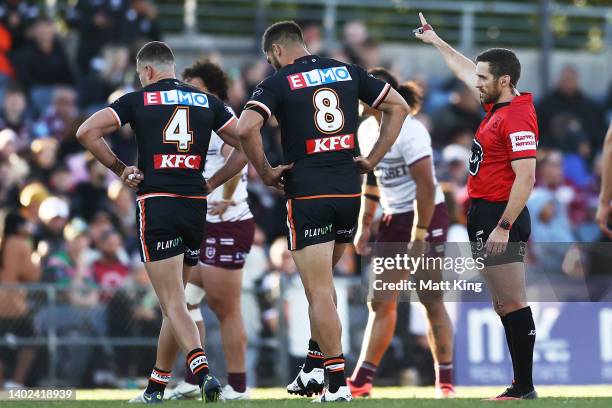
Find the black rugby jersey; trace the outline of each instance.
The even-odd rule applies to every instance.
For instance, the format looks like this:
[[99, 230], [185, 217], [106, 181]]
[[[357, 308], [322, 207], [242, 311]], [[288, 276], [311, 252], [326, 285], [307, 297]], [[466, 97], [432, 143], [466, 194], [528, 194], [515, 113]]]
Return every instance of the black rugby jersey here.
[[390, 88], [388, 84], [371, 76], [361, 67], [314, 55], [307, 55], [282, 68], [259, 84], [244, 108], [258, 111], [266, 120], [274, 114], [279, 123], [285, 164], [294, 163], [293, 168], [287, 172], [285, 190], [286, 198], [322, 195], [348, 195], [361, 193], [361, 181], [359, 169], [352, 159], [358, 154], [357, 134], [359, 99], [375, 108], [384, 100]]
[[129, 123], [135, 132], [138, 150], [138, 167], [144, 174], [144, 179], [139, 186], [138, 195], [157, 193], [190, 196], [203, 196], [206, 192], [202, 173], [211, 136], [211, 131], [219, 132], [235, 118], [225, 105], [215, 96], [202, 92], [191, 86], [176, 79], [164, 79], [148, 86], [139, 91], [128, 93], [114, 102], [109, 106], [116, 115], [121, 126]]

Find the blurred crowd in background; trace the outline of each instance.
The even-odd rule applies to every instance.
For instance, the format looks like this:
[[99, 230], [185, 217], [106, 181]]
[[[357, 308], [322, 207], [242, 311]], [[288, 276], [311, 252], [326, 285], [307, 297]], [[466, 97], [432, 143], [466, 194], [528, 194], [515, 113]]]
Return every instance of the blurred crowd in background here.
[[[44, 16], [41, 9], [25, 1], [7, 0], [0, 3], [0, 222], [2, 237], [0, 247], [0, 338], [26, 337], [45, 332], [51, 311], [46, 308], [45, 292], [6, 288], [15, 283], [51, 283], [66, 291], [58, 291], [56, 313], [60, 336], [83, 335], [121, 337], [154, 337], [158, 332], [161, 313], [138, 255], [134, 193], [85, 151], [75, 139], [75, 131], [87, 116], [121, 95], [140, 86], [134, 67], [134, 55], [143, 42], [161, 39], [154, 6], [149, 0], [79, 1], [59, 20]], [[612, 111], [612, 86], [606, 93], [603, 83], [599, 100], [586, 96], [574, 67], [566, 66], [548, 95], [535, 95], [540, 131], [537, 185], [529, 203], [533, 225], [532, 239], [537, 242], [594, 242], [602, 239], [594, 219], [601, 175], [601, 147]], [[421, 85], [425, 97], [423, 111], [417, 115], [432, 134], [438, 179], [444, 186], [453, 224], [460, 230], [465, 223], [467, 165], [472, 139], [484, 113], [463, 84], [451, 78], [430, 78], [424, 73], [412, 78]], [[298, 277], [285, 243], [285, 205], [282, 195], [264, 185], [254, 171], [249, 171], [249, 197], [257, 228], [254, 248], [247, 262], [245, 288], [251, 290], [257, 312], [247, 320], [261, 341], [275, 337], [279, 316], [275, 305], [281, 281]], [[310, 52], [371, 68], [381, 65], [399, 73], [398, 61], [381, 59], [379, 45], [369, 37], [366, 25], [356, 21], [344, 25], [342, 48], [325, 50], [319, 24], [304, 24], [305, 39]], [[227, 102], [238, 114], [256, 85], [273, 71], [263, 58], [254, 58], [243, 67], [225, 67], [221, 54], [202, 55], [227, 69], [231, 79]], [[0, 384], [35, 384], [38, 365], [47, 363], [33, 347], [0, 347]], [[104, 384], [105, 378], [88, 378], [89, 373], [113, 372], [118, 367], [94, 367], [107, 359], [94, 359], [96, 348], [76, 346], [64, 350], [60, 371], [68, 384]], [[146, 375], [154, 356], [151, 346], [136, 354], [118, 346], [113, 352], [123, 375]], [[125, 127], [107, 139], [118, 156], [127, 164], [135, 162], [136, 147], [131, 128]], [[283, 161], [279, 132], [273, 120], [262, 131], [266, 154], [273, 166]], [[360, 275], [359, 261], [350, 252], [337, 267], [337, 275]], [[76, 33], [76, 44], [63, 41], [67, 32]]]

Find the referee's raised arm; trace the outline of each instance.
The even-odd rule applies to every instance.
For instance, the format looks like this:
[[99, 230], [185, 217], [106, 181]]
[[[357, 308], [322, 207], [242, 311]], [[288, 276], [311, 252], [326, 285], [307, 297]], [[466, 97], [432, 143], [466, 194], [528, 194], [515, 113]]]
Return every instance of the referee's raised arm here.
[[438, 36], [430, 24], [428, 24], [422, 13], [419, 13], [421, 27], [414, 30], [415, 36], [419, 39], [426, 43], [434, 45], [441, 53], [447, 65], [451, 70], [461, 81], [465, 83], [475, 97], [480, 101], [480, 94], [476, 87], [477, 80], [476, 71], [476, 64], [471, 60], [456, 50]]

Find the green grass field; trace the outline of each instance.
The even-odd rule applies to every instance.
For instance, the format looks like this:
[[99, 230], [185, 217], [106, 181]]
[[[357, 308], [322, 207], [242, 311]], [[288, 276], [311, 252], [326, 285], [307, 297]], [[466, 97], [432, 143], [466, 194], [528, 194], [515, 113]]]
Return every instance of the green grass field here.
[[[462, 408], [491, 404], [518, 405], [537, 407], [596, 407], [607, 408], [612, 407], [612, 385], [603, 386], [542, 386], [537, 388], [541, 398], [536, 401], [519, 401], [497, 402], [481, 401], [481, 399], [499, 393], [503, 387], [457, 387], [458, 399], [443, 401], [432, 399], [434, 391], [432, 387], [383, 387], [375, 388], [373, 398], [355, 400], [352, 404], [361, 408], [377, 407], [386, 408], [402, 408], [407, 406], [411, 408], [445, 407]], [[123, 407], [133, 406], [125, 402], [136, 394], [138, 390], [76, 390], [77, 401], [38, 401], [0, 402], [0, 407], [13, 407], [92, 408]], [[224, 403], [238, 407], [256, 407], [289, 408], [301, 406], [312, 406], [308, 398], [289, 397], [283, 389], [259, 389], [252, 391], [253, 400]], [[190, 407], [201, 406], [202, 401], [173, 401], [164, 403], [169, 407]]]

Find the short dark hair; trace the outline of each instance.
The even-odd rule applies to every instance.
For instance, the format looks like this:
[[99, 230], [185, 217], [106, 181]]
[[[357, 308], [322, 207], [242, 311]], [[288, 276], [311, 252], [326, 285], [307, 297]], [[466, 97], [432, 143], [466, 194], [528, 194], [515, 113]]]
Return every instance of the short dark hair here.
[[294, 21], [282, 21], [273, 24], [266, 29], [262, 38], [262, 47], [264, 52], [270, 51], [273, 43], [282, 43], [286, 44], [290, 42], [298, 43], [303, 45], [304, 43], [302, 31], [299, 25]]
[[191, 66], [184, 69], [182, 76], [184, 79], [197, 78], [201, 79], [210, 92], [218, 96], [223, 101], [227, 100], [228, 96], [229, 78], [219, 66], [210, 60], [203, 60], [195, 63]]
[[509, 49], [497, 48], [493, 48], [483, 52], [476, 57], [476, 62], [488, 62], [490, 71], [496, 79], [502, 76], [506, 75], [510, 76], [510, 82], [512, 87], [516, 87], [520, 77], [521, 69], [520, 63], [515, 53]]
[[165, 43], [160, 41], [154, 41], [146, 43], [138, 52], [137, 55], [137, 62], [144, 61], [153, 63], [166, 64], [170, 65], [174, 63], [175, 59], [172, 51], [169, 46]]
[[414, 81], [406, 81], [399, 86], [397, 90], [398, 92], [404, 99], [409, 106], [413, 115], [419, 112], [422, 106], [423, 98], [423, 92], [421, 87]]
[[376, 78], [384, 81], [390, 85], [394, 89], [398, 90], [399, 83], [397, 79], [390, 71], [385, 68], [381, 67], [375, 67], [368, 70], [368, 74], [372, 75]]

